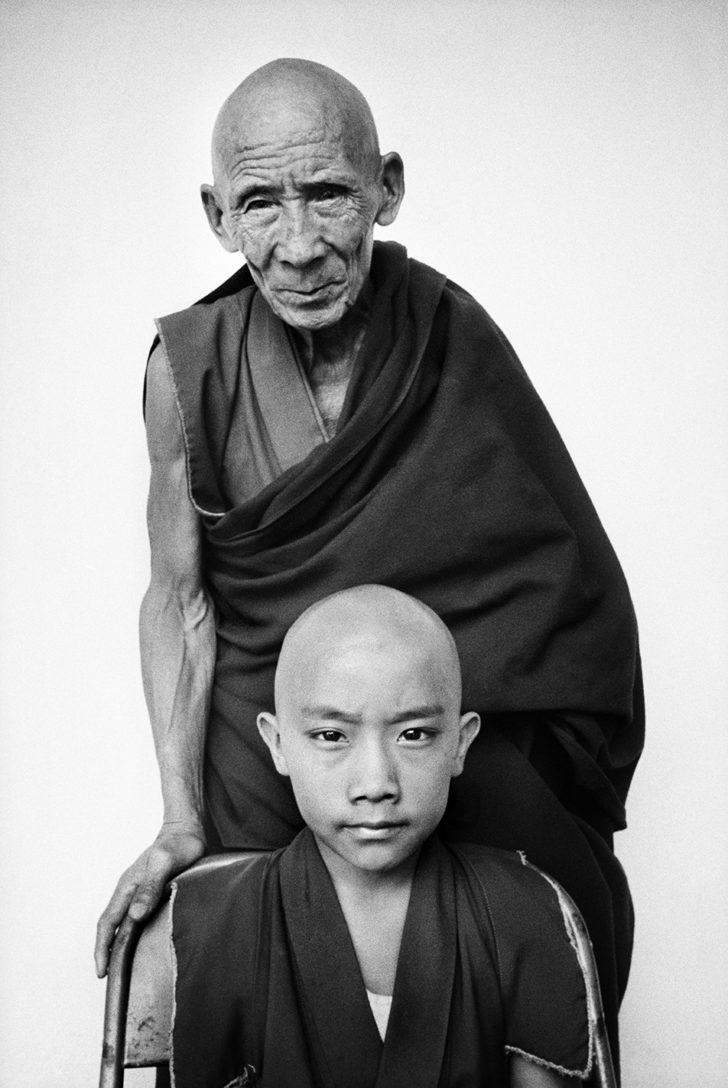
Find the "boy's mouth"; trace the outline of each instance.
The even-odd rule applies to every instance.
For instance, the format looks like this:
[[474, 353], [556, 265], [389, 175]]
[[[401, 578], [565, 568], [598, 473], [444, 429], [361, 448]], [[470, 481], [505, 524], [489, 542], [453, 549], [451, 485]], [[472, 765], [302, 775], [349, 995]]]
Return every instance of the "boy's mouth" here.
[[394, 834], [402, 829], [406, 826], [406, 822], [402, 821], [364, 821], [359, 823], [345, 825], [346, 830], [358, 837], [365, 839], [384, 839]]

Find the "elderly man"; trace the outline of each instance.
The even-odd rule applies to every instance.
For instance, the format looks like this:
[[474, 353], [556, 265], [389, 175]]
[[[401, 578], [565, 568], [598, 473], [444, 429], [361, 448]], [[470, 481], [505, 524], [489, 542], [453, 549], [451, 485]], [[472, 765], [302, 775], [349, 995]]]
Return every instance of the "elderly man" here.
[[404, 193], [402, 159], [395, 153], [381, 155], [370, 109], [358, 90], [332, 70], [303, 60], [278, 60], [253, 73], [230, 96], [217, 119], [213, 141], [214, 185], [201, 188], [209, 224], [226, 251], [243, 253], [247, 266], [189, 310], [161, 319], [147, 374], [146, 417], [152, 471], [149, 504], [152, 574], [141, 617], [143, 673], [162, 780], [164, 823], [156, 840], [122, 877], [98, 927], [97, 969], [103, 975], [108, 945], [125, 911], [140, 918], [155, 904], [165, 881], [207, 851], [227, 847], [274, 847], [287, 844], [302, 825], [290, 790], [270, 765], [255, 726], [258, 713], [270, 705], [275, 665], [285, 631], [314, 600], [360, 582], [379, 582], [401, 589], [428, 603], [452, 629], [464, 667], [464, 702], [485, 718], [467, 770], [454, 788], [443, 829], [448, 837], [519, 849], [563, 883], [581, 906], [595, 943], [612, 1037], [631, 952], [631, 911], [627, 884], [612, 851], [612, 832], [624, 826], [624, 798], [642, 743], [642, 707], [635, 621], [624, 578], [594, 510], [552, 423], [503, 335], [470, 295], [393, 244], [373, 244], [373, 226], [393, 223]]

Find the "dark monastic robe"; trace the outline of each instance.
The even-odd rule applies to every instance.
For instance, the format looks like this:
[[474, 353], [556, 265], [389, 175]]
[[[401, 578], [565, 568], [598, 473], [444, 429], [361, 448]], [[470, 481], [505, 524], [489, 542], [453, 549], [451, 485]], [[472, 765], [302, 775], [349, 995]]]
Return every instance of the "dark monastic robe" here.
[[249, 1083], [274, 1088], [506, 1088], [508, 1051], [516, 1051], [577, 1079], [588, 1077], [593, 1057], [585, 984], [578, 958], [570, 942], [555, 891], [543, 875], [514, 856], [480, 847], [447, 847], [434, 836], [423, 847], [414, 878], [399, 957], [389, 1024], [382, 1044], [370, 1009], [356, 956], [332, 882], [308, 828], [284, 851], [231, 863], [216, 872], [192, 871], [177, 880], [172, 916], [176, 972], [172, 1059], [176, 1088], [214, 1088]]
[[205, 783], [210, 842], [214, 846], [268, 848], [288, 844], [302, 825], [287, 780], [277, 775], [255, 726], [257, 713], [273, 706], [273, 675], [283, 635], [304, 608], [329, 593], [360, 583], [384, 583], [424, 600], [453, 631], [464, 670], [463, 707], [483, 714], [484, 725], [453, 788], [443, 831], [448, 838], [526, 851], [535, 864], [554, 875], [578, 903], [594, 942], [612, 1043], [615, 1053], [617, 1011], [631, 956], [632, 914], [626, 879], [612, 851], [612, 832], [625, 826], [624, 799], [643, 742], [643, 708], [635, 618], [624, 578], [610, 544], [559, 435], [506, 339], [474, 298], [433, 270], [408, 258], [401, 246], [376, 243], [372, 266], [374, 305], [334, 439], [326, 443], [288, 332], [262, 301], [246, 267], [201, 303], [157, 322], [174, 384], [185, 437], [190, 496], [203, 521], [205, 573], [217, 616], [217, 658], [206, 751]]

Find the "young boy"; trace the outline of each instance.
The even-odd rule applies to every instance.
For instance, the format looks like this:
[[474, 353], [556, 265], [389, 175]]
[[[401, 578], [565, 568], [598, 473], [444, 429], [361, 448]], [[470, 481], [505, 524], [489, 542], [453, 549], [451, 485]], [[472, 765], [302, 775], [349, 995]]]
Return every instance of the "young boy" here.
[[460, 713], [461, 685], [457, 652], [449, 632], [431, 609], [395, 590], [365, 585], [333, 595], [306, 611], [289, 631], [280, 653], [275, 686], [275, 714], [261, 714], [257, 725], [280, 774], [289, 775], [306, 828], [287, 849], [239, 860], [216, 872], [191, 872], [178, 879], [172, 911], [177, 973], [172, 1065], [176, 1088], [229, 1088], [257, 1084], [269, 1088], [549, 1088], [589, 1077], [592, 1055], [584, 981], [551, 882], [519, 857], [481, 847], [444, 845], [434, 833], [446, 806], [450, 779], [459, 774], [480, 724], [476, 713]]

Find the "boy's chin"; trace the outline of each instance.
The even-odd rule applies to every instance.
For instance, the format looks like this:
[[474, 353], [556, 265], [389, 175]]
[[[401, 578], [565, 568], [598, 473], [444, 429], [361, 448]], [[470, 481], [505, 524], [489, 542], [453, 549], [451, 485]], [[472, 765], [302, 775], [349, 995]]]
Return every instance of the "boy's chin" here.
[[343, 876], [393, 876], [404, 870], [411, 868], [422, 844], [429, 835], [414, 835], [411, 828], [405, 826], [387, 833], [368, 833], [359, 829], [345, 829], [333, 839], [314, 834], [323, 859], [332, 874]]

